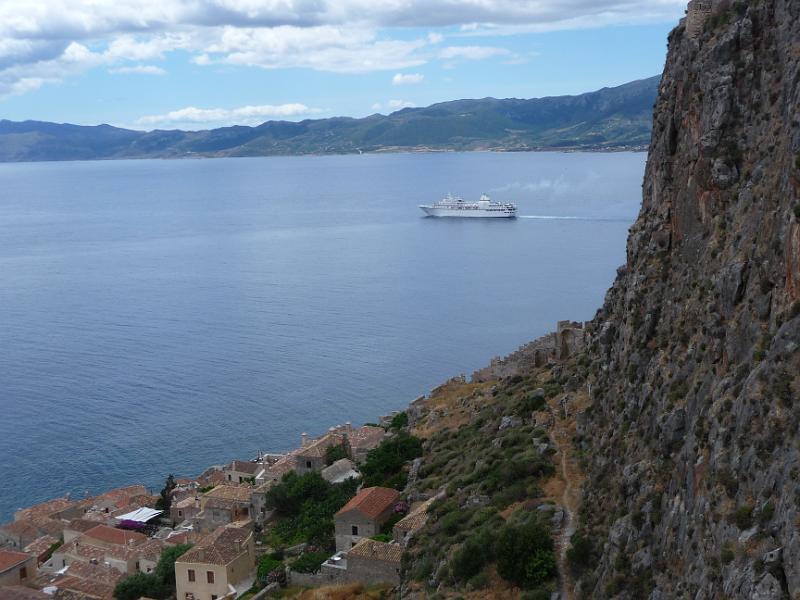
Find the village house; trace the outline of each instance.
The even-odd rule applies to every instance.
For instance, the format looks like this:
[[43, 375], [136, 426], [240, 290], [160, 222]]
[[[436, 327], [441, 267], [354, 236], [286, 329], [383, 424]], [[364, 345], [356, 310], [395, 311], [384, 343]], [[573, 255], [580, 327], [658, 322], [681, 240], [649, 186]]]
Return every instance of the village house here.
[[327, 466], [326, 460], [328, 449], [332, 447], [340, 446], [346, 449], [346, 440], [344, 436], [333, 432], [329, 432], [314, 441], [309, 441], [305, 432], [301, 437], [301, 446], [296, 453], [296, 461], [295, 470], [298, 474], [302, 474], [313, 471], [319, 472]]
[[267, 493], [269, 489], [275, 485], [275, 481], [270, 480], [261, 484], [251, 491], [251, 515], [254, 521], [259, 525], [263, 525], [272, 519], [275, 511], [267, 507]]
[[353, 547], [363, 538], [368, 538], [381, 533], [381, 527], [391, 516], [400, 494], [397, 490], [380, 487], [364, 488], [341, 509], [334, 515], [336, 547], [337, 551], [346, 551]]
[[347, 552], [347, 580], [355, 582], [360, 582], [366, 585], [385, 583], [396, 585], [400, 583], [400, 576], [402, 549], [398, 544], [381, 542], [369, 539], [363, 539]]
[[7, 550], [0, 550], [0, 586], [6, 586], [23, 585], [29, 583], [37, 574], [37, 557], [31, 554]]
[[393, 540], [403, 547], [407, 545], [413, 535], [424, 527], [427, 521], [429, 508], [436, 498], [434, 497], [411, 509], [406, 516], [395, 524], [393, 528]]
[[382, 427], [370, 426], [366, 425], [358, 428], [353, 429], [348, 422], [344, 427], [348, 447], [350, 456], [355, 463], [360, 464], [365, 462], [368, 453], [382, 442], [386, 435], [385, 431]]
[[52, 600], [53, 597], [39, 590], [19, 585], [13, 586], [0, 586], [0, 600]]
[[65, 544], [79, 537], [91, 529], [98, 526], [98, 522], [84, 519], [72, 519], [65, 527], [63, 533], [63, 540]]
[[296, 469], [296, 450], [290, 453], [277, 458], [273, 460], [266, 461], [262, 464], [262, 468], [256, 476], [256, 485], [261, 485], [267, 482], [279, 482], [285, 474]]
[[218, 600], [237, 597], [251, 586], [255, 579], [255, 547], [253, 533], [245, 524], [233, 523], [218, 529], [203, 539], [176, 561], [175, 568], [177, 591], [177, 600]]
[[170, 518], [173, 522], [179, 524], [188, 520], [190, 521], [194, 519], [201, 510], [200, 495], [193, 495], [186, 497], [179, 501], [172, 504], [170, 508]]
[[200, 511], [195, 517], [193, 522], [198, 530], [202, 532], [208, 532], [227, 524], [252, 518], [251, 496], [253, 488], [249, 486], [227, 485], [219, 485], [200, 497]]
[[37, 539], [33, 542], [25, 547], [23, 551], [37, 557], [37, 566], [41, 564], [47, 560], [51, 554], [51, 550], [55, 545], [59, 543], [59, 539], [49, 535], [45, 535]]
[[136, 532], [113, 528], [105, 525], [98, 525], [85, 533], [56, 549], [49, 560], [42, 565], [42, 569], [49, 572], [54, 572], [78, 562], [97, 564], [105, 564], [125, 574], [130, 575], [139, 572], [147, 573], [152, 571], [157, 563], [163, 547], [161, 542]]
[[225, 467], [223, 471], [227, 481], [241, 484], [251, 480], [255, 481], [255, 477], [262, 468], [260, 464], [256, 462], [234, 460], [231, 464]]
[[334, 484], [341, 483], [351, 478], [357, 479], [362, 475], [357, 471], [353, 462], [347, 458], [343, 458], [336, 461], [321, 471], [321, 476], [330, 483]]
[[21, 550], [25, 547], [44, 535], [49, 535], [56, 538], [60, 538], [66, 525], [63, 521], [52, 519], [46, 516], [35, 516], [30, 518], [26, 517], [0, 526], [0, 548], [6, 548], [16, 550]]
[[34, 583], [36, 587], [49, 590], [52, 594], [47, 597], [59, 600], [112, 600], [114, 588], [117, 582], [125, 576], [122, 572], [101, 563], [97, 564], [76, 561], [70, 564], [66, 569], [54, 574], [40, 576]]

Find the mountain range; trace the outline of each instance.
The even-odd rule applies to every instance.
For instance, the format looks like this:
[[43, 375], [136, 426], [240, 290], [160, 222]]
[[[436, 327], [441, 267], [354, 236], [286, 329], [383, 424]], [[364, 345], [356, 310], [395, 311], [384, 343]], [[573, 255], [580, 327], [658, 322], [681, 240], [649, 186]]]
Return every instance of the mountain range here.
[[422, 108], [404, 108], [388, 115], [375, 114], [362, 118], [339, 117], [298, 121], [269, 121], [257, 126], [233, 126], [200, 131], [167, 130], [139, 131], [106, 125], [86, 126], [35, 121], [16, 122], [0, 119], [0, 158], [1, 162], [141, 158], [160, 158], [326, 154], [393, 151], [418, 151], [477, 150], [522, 151], [550, 149], [603, 150], [646, 147], [650, 139], [653, 107], [661, 76], [657, 76], [583, 94], [532, 99], [500, 99], [490, 98], [449, 101]]

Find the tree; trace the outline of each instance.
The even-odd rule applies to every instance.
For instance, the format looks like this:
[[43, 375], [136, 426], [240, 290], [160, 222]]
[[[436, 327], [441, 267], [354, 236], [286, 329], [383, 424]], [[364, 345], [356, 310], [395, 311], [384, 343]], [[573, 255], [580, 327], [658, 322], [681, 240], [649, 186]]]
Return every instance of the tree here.
[[327, 447], [325, 455], [325, 463], [329, 466], [338, 460], [349, 457], [346, 448], [342, 445], [332, 445]]
[[400, 431], [397, 435], [384, 441], [377, 447], [368, 453], [366, 461], [361, 467], [365, 486], [386, 486], [401, 489], [405, 486], [405, 475], [402, 471], [404, 465], [409, 461], [422, 455], [422, 445], [420, 440], [404, 431]]
[[191, 544], [180, 544], [165, 550], [161, 555], [153, 573], [138, 573], [121, 579], [116, 585], [113, 593], [116, 600], [137, 600], [143, 596], [157, 600], [163, 600], [174, 595], [176, 586], [174, 564], [179, 557], [191, 548]]
[[404, 411], [395, 415], [392, 419], [389, 426], [393, 429], [401, 429], [407, 426], [409, 421], [407, 413]]
[[164, 588], [159, 578], [152, 574], [136, 573], [136, 574], [123, 578], [116, 584], [113, 594], [116, 600], [137, 600], [143, 597], [153, 598], [159, 600], [167, 597], [169, 594]]
[[172, 493], [176, 486], [174, 477], [171, 473], [166, 480], [164, 488], [160, 491], [160, 496], [156, 503], [156, 509], [166, 512], [170, 511], [172, 500]]
[[163, 551], [155, 568], [154, 573], [161, 581], [164, 586], [172, 590], [176, 588], [175, 573], [175, 563], [177, 559], [191, 548], [192, 544], [180, 544]]
[[548, 528], [534, 517], [527, 522], [520, 525], [507, 525], [501, 530], [496, 547], [498, 573], [505, 579], [524, 588], [532, 588], [540, 585], [554, 576], [556, 572], [556, 566], [553, 541]]

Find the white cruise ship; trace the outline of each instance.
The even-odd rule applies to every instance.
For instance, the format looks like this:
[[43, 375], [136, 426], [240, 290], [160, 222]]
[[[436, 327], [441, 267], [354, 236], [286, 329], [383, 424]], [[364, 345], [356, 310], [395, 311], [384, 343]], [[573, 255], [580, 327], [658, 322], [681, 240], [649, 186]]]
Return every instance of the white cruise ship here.
[[515, 204], [509, 203], [505, 204], [491, 201], [487, 194], [482, 194], [478, 202], [468, 202], [459, 197], [454, 197], [450, 194], [442, 200], [430, 205], [419, 205], [421, 209], [430, 217], [468, 217], [491, 218], [512, 218], [516, 217], [517, 208]]

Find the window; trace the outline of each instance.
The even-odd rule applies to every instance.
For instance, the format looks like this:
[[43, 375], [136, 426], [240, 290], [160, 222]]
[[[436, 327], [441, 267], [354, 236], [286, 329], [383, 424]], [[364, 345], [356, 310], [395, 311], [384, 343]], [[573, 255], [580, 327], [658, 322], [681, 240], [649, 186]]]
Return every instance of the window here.
[[310, 469], [312, 468], [312, 464], [311, 461], [307, 460], [306, 463], [306, 468]]
[[178, 512], [178, 516], [181, 517], [182, 517], [182, 511], [179, 510]]
[[194, 600], [194, 594], [190, 592], [187, 592], [185, 595], [185, 600]]
[[231, 474], [228, 474], [228, 481], [231, 481], [232, 479]]
[[352, 528], [351, 529], [352, 535], [358, 535], [358, 526], [354, 525], [350, 527]]
[[141, 570], [140, 563], [139, 561], [136, 561], [135, 566], [136, 570], [139, 571]]
[[212, 571], [207, 571], [207, 583], [212, 584], [214, 583], [214, 572]]
[[218, 596], [212, 594], [211, 596], [211, 600], [217, 600]]
[[188, 572], [188, 581], [191, 582], [195, 582], [195, 572], [193, 569], [189, 569]]
[[22, 567], [20, 570], [20, 579], [26, 579], [27, 577], [27, 569], [26, 567]]

